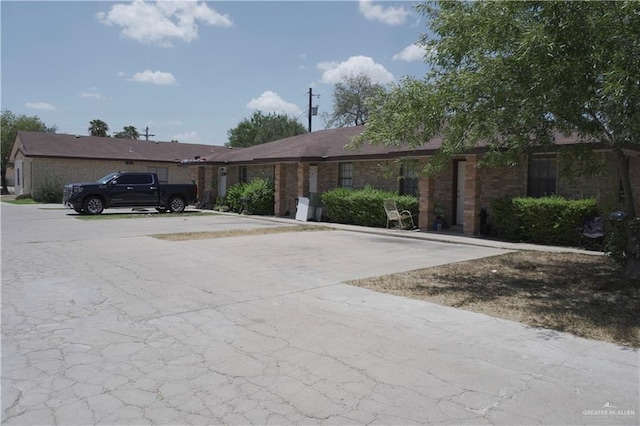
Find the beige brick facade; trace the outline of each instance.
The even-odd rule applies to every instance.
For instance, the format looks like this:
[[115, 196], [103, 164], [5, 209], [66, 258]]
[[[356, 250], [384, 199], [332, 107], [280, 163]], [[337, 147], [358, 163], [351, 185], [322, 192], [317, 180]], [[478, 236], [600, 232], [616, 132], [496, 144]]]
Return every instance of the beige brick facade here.
[[41, 187], [46, 181], [59, 183], [62, 194], [62, 186], [67, 183], [80, 182], [92, 182], [109, 173], [117, 171], [148, 172], [152, 168], [168, 168], [168, 183], [187, 183], [196, 182], [197, 176], [197, 169], [193, 167], [186, 167], [173, 162], [122, 161], [112, 160], [99, 160], [37, 157], [26, 158], [19, 152], [15, 159], [17, 164], [21, 164], [20, 171], [20, 185], [16, 185], [16, 195], [30, 194], [36, 198]]

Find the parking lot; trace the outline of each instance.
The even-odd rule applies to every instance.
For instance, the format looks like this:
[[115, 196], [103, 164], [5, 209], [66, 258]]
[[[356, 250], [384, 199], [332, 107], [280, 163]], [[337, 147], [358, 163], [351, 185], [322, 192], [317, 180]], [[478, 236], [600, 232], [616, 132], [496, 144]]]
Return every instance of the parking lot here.
[[2, 423], [9, 425], [61, 424], [639, 424], [639, 351], [437, 305], [378, 293], [344, 284], [346, 280], [380, 275], [505, 253], [503, 248], [431, 240], [425, 237], [403, 238], [398, 232], [360, 232], [354, 228], [182, 241], [153, 239], [153, 234], [283, 227], [297, 222], [230, 215], [144, 215], [140, 218], [79, 220], [73, 211], [53, 205], [14, 205], [2, 203]]

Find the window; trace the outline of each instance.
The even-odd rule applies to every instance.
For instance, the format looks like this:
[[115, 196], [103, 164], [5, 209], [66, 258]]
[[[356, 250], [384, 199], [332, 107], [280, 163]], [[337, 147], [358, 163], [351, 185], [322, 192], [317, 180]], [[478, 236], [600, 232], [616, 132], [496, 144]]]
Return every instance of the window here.
[[243, 166], [239, 167], [239, 182], [242, 183], [246, 183], [247, 181], [247, 168], [246, 166]]
[[135, 174], [137, 175], [133, 175], [133, 184], [140, 185], [151, 185], [153, 182], [153, 178], [151, 175], [147, 174]]
[[400, 172], [399, 191], [400, 195], [406, 195], [417, 196], [418, 192], [418, 180], [417, 175], [416, 168], [414, 163], [409, 163], [401, 165]]
[[133, 176], [131, 175], [121, 175], [123, 176], [119, 176], [115, 181], [116, 184], [121, 185], [132, 185], [133, 183]]
[[541, 197], [553, 195], [556, 193], [557, 166], [555, 158], [535, 158], [530, 160], [529, 169], [527, 195], [533, 197]]
[[353, 188], [353, 163], [339, 163], [339, 175], [338, 179], [339, 187]]
[[161, 183], [168, 183], [168, 167], [149, 167], [148, 169], [149, 173], [156, 173], [158, 177], [158, 181]]

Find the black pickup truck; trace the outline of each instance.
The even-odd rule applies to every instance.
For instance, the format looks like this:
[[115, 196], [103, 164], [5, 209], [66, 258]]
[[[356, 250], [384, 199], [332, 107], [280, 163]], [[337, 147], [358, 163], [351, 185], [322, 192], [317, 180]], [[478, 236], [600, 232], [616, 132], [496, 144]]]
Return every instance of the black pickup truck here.
[[115, 172], [103, 177], [96, 182], [88, 183], [73, 183], [64, 185], [63, 204], [79, 213], [97, 215], [107, 208], [124, 207], [154, 207], [160, 212], [166, 212], [181, 213], [188, 205], [195, 204], [197, 200], [197, 188], [195, 184], [173, 184], [159, 183], [157, 175], [153, 173], [133, 172]]

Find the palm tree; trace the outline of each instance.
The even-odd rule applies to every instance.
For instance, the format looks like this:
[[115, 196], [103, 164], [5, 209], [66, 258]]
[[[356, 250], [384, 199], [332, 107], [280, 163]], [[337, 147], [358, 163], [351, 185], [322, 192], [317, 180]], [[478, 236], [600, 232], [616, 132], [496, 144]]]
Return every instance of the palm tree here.
[[115, 138], [126, 139], [139, 139], [140, 135], [136, 128], [133, 126], [125, 126], [122, 132], [119, 132], [115, 134], [114, 135]]
[[90, 121], [90, 125], [88, 129], [90, 136], [107, 137], [107, 133], [109, 129], [108, 125], [104, 121], [97, 119], [93, 119], [95, 120]]

